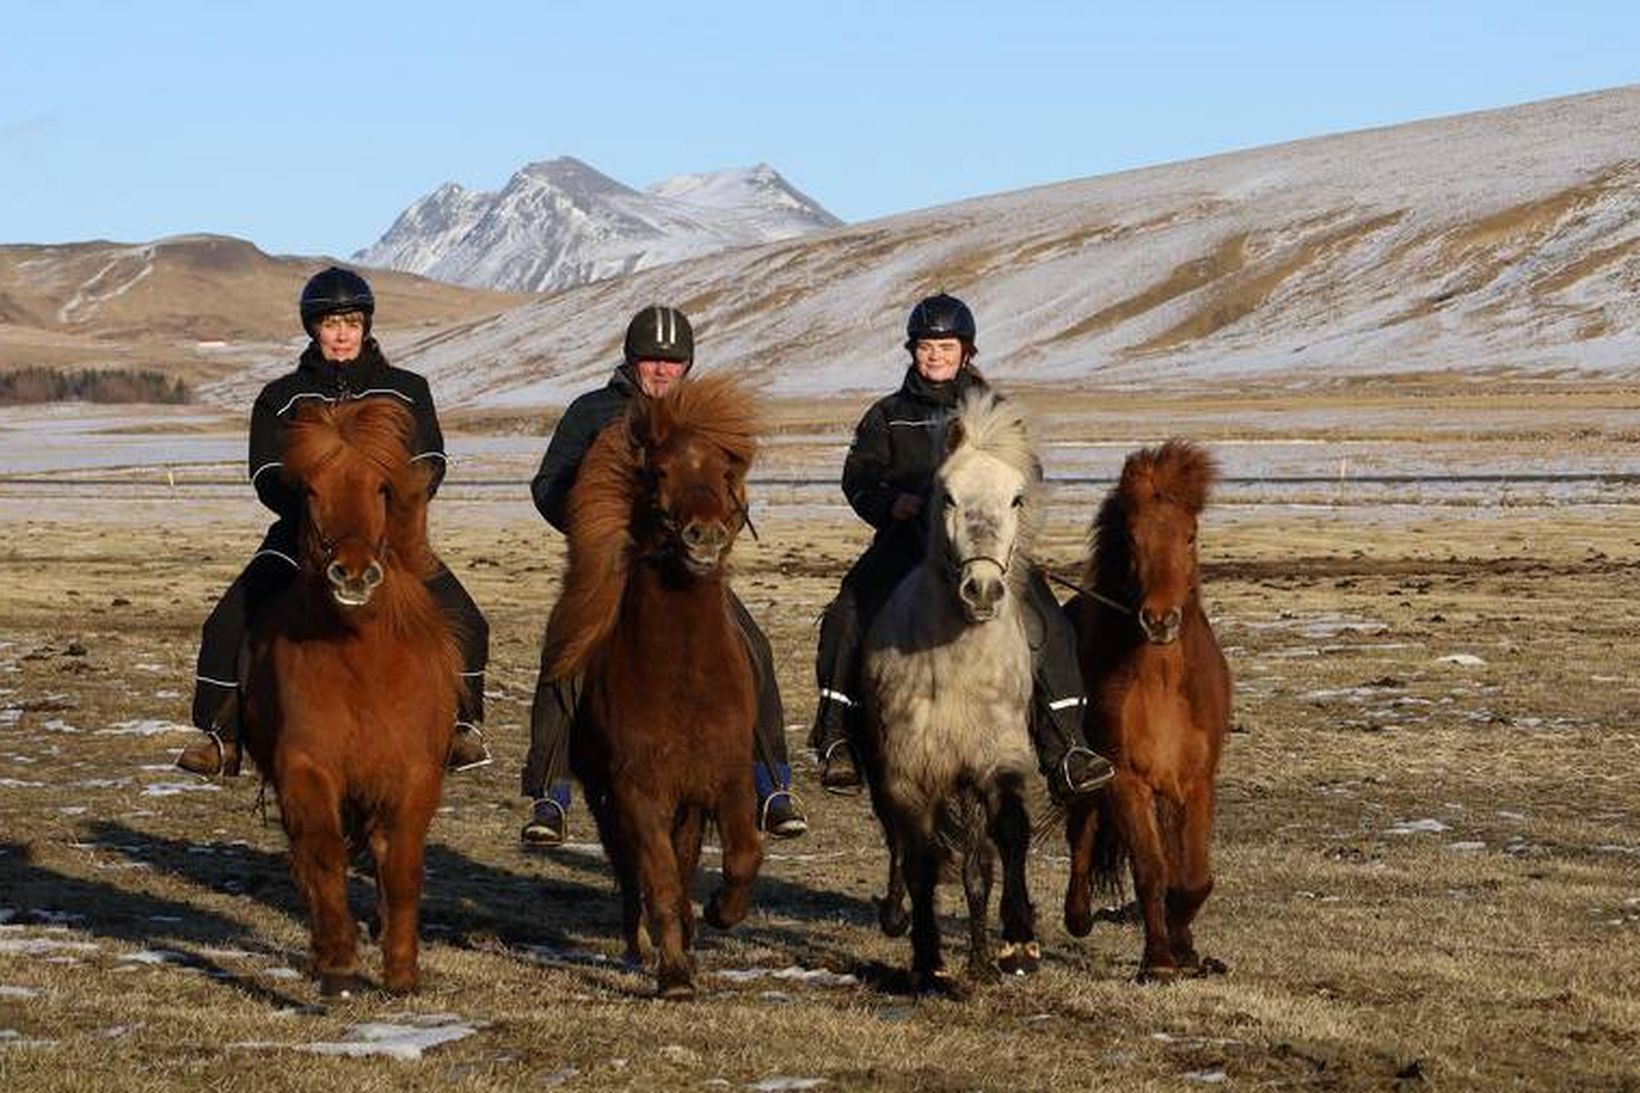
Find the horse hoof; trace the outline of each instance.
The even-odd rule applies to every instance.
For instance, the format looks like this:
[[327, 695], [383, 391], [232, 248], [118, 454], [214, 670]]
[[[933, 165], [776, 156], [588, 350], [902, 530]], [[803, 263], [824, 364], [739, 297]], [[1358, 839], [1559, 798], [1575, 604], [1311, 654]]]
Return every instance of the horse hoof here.
[[1080, 938], [1088, 936], [1092, 929], [1094, 918], [1090, 908], [1085, 907], [1074, 909], [1067, 907], [1064, 917], [1064, 925], [1067, 933], [1074, 937]]
[[708, 902], [703, 915], [706, 922], [716, 929], [721, 930], [730, 930], [745, 918], [745, 912], [735, 915], [724, 914], [718, 895], [714, 894]]
[[939, 997], [957, 1001], [965, 1000], [970, 992], [958, 979], [945, 969], [939, 969], [931, 972], [913, 972], [913, 989], [918, 996], [929, 997]]
[[1221, 960], [1211, 957], [1205, 957], [1200, 959], [1195, 968], [1196, 974], [1201, 977], [1224, 975], [1228, 973], [1228, 966]]
[[691, 977], [685, 972], [662, 972], [658, 978], [658, 998], [668, 1001], [685, 1001], [692, 1000], [696, 993]]
[[390, 994], [400, 996], [409, 995], [417, 992], [419, 988], [419, 975], [414, 969], [409, 972], [402, 974], [386, 974], [383, 978], [383, 989]]
[[1041, 959], [1041, 951], [1040, 944], [1034, 940], [1020, 943], [1006, 942], [999, 949], [997, 967], [1004, 975], [1017, 976], [1031, 975], [1040, 971]]
[[356, 973], [322, 973], [320, 977], [320, 993], [322, 997], [340, 1000], [350, 999], [365, 992], [368, 987], [367, 982]]
[[910, 920], [909, 915], [903, 902], [892, 902], [878, 897], [875, 901], [877, 905], [880, 928], [885, 935], [891, 937], [902, 937], [909, 927]]
[[1135, 979], [1136, 983], [1143, 985], [1167, 985], [1176, 981], [1181, 976], [1181, 970], [1175, 966], [1147, 966], [1140, 969]]

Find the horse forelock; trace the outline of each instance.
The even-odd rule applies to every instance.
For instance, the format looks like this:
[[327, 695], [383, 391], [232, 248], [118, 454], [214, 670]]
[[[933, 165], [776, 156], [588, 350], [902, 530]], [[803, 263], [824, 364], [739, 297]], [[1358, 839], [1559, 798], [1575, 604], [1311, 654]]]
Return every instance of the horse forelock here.
[[380, 397], [335, 404], [310, 405], [302, 410], [288, 429], [283, 457], [286, 473], [303, 481], [337, 458], [357, 458], [366, 462], [397, 487], [412, 473], [409, 448], [414, 424], [409, 411], [397, 403]]
[[759, 423], [755, 397], [741, 382], [726, 374], [685, 380], [677, 384], [662, 398], [638, 400], [633, 407], [635, 431], [651, 448], [657, 447], [676, 433], [689, 432], [721, 450], [732, 460], [744, 467], [749, 466], [755, 456]]
[[1122, 493], [1130, 507], [1137, 509], [1155, 500], [1160, 500], [1180, 506], [1193, 515], [1199, 515], [1204, 508], [1211, 487], [1218, 477], [1216, 463], [1205, 449], [1187, 440], [1171, 438], [1159, 447], [1143, 449], [1130, 455], [1125, 462], [1118, 490]]
[[[1029, 568], [1031, 550], [1039, 527], [1042, 472], [1026, 419], [1020, 408], [986, 389], [969, 392], [944, 424], [944, 445], [948, 452], [937, 473], [942, 483], [962, 467], [989, 459], [1021, 477], [1024, 498], [1014, 539], [1010, 578], [1023, 579]], [[943, 524], [937, 512], [929, 515], [935, 525], [936, 537], [944, 537]]]
[[1094, 519], [1090, 534], [1090, 558], [1084, 575], [1095, 587], [1107, 592], [1121, 587], [1130, 569], [1132, 544], [1128, 531], [1131, 520], [1147, 506], [1160, 502], [1177, 505], [1193, 516], [1200, 516], [1218, 474], [1216, 462], [1204, 448], [1184, 439], [1172, 439], [1156, 447], [1142, 449], [1126, 457], [1118, 484], [1104, 499]]

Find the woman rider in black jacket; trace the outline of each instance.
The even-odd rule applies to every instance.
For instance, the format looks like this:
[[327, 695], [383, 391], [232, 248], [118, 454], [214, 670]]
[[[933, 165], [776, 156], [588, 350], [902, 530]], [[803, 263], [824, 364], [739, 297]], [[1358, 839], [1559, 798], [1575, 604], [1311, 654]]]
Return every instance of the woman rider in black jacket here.
[[[280, 474], [287, 428], [304, 403], [388, 397], [403, 403], [415, 419], [411, 458], [430, 463], [429, 497], [435, 493], [447, 467], [442, 435], [428, 385], [421, 375], [389, 365], [370, 331], [375, 302], [367, 282], [355, 272], [330, 266], [307, 281], [299, 300], [299, 313], [310, 340], [295, 369], [265, 386], [252, 406], [248, 471], [259, 500], [277, 516], [250, 562], [205, 621], [197, 666], [192, 719], [206, 736], [185, 748], [176, 761], [181, 768], [206, 776], [238, 775], [241, 763], [238, 708], [239, 662], [245, 637], [258, 612], [287, 586], [298, 568], [297, 525], [303, 498]], [[442, 564], [426, 586], [456, 628], [462, 647], [465, 690], [448, 764], [458, 771], [491, 761], [482, 737], [484, 675], [488, 650], [488, 628], [482, 614], [456, 578]]]
[[[877, 531], [873, 541], [844, 578], [838, 594], [823, 615], [816, 665], [820, 699], [809, 742], [822, 760], [822, 786], [833, 792], [857, 792], [861, 779], [851, 746], [860, 708], [860, 643], [875, 614], [925, 554], [925, 525], [921, 516], [940, 457], [936, 449], [942, 420], [969, 390], [989, 386], [974, 365], [976, 326], [971, 310], [959, 299], [942, 293], [920, 301], [909, 315], [906, 346], [913, 358], [899, 390], [873, 404], [858, 424], [841, 476], [844, 495], [857, 514]], [[1059, 800], [1097, 790], [1114, 776], [1109, 762], [1086, 747], [1081, 727], [1085, 704], [1073, 630], [1037, 568], [1027, 586], [1027, 628], [1033, 649], [1034, 685], [1030, 732], [1050, 790]]]

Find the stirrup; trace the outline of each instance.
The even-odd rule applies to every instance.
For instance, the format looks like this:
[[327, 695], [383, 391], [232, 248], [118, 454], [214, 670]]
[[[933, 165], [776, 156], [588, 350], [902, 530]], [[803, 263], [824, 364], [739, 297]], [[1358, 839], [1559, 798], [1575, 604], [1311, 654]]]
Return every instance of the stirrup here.
[[[837, 740], [827, 747], [821, 758], [821, 786], [826, 792], [841, 796], [853, 796], [858, 795], [864, 780], [857, 757], [848, 740]], [[843, 753], [846, 757], [846, 777], [842, 770], [833, 771], [833, 757], [839, 748], [844, 749]]]
[[[795, 838], [807, 833], [809, 828], [805, 813], [801, 810], [799, 797], [790, 788], [777, 788], [766, 797], [760, 805], [757, 825], [759, 830], [779, 838]], [[776, 800], [784, 796], [792, 813], [790, 817], [771, 829], [768, 825], [769, 814]]]
[[[447, 764], [448, 770], [458, 773], [492, 764], [493, 758], [482, 731], [478, 725], [470, 722], [458, 722], [456, 731], [452, 740], [451, 752]], [[476, 744], [479, 752], [479, 758], [460, 763], [455, 762], [455, 752], [458, 742], [464, 738]]]
[[[1058, 781], [1066, 797], [1077, 797], [1092, 793], [1102, 788], [1114, 779], [1116, 772], [1109, 760], [1088, 748], [1080, 745], [1074, 745], [1068, 749], [1058, 765]], [[1072, 782], [1069, 760], [1078, 755], [1087, 756], [1096, 761], [1095, 772], [1082, 781]]]

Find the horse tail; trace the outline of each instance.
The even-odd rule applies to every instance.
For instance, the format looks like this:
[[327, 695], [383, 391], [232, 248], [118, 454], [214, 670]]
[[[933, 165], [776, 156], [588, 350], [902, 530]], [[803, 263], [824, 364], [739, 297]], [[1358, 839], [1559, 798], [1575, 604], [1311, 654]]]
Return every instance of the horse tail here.
[[1095, 889], [1109, 898], [1120, 900], [1124, 894], [1123, 880], [1127, 861], [1126, 849], [1117, 829], [1113, 794], [1107, 791], [1100, 794], [1095, 805], [1098, 815], [1098, 823], [1093, 851], [1093, 881]]

